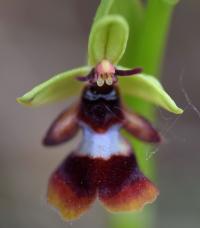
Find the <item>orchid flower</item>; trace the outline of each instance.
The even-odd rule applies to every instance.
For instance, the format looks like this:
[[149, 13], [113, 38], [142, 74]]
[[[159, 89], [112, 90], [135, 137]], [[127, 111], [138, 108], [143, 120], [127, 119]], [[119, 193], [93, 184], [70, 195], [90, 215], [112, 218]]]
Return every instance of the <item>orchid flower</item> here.
[[[147, 120], [133, 112], [130, 111], [122, 105], [120, 93], [122, 94], [122, 99], [126, 95], [138, 97], [150, 102], [176, 114], [180, 114], [183, 112], [165, 91], [160, 83], [152, 76], [141, 73], [141, 68], [130, 69], [117, 65], [125, 51], [128, 39], [129, 29], [128, 24], [124, 18], [118, 15], [106, 15], [94, 23], [89, 37], [88, 54], [88, 65], [81, 67], [59, 74], [37, 86], [23, 96], [17, 99], [19, 103], [30, 106], [36, 106], [58, 101], [76, 96], [80, 99], [74, 104], [59, 115], [59, 117], [54, 121], [43, 140], [43, 144], [47, 146], [58, 145], [69, 140], [74, 137], [79, 129], [82, 129], [83, 134], [81, 143], [64, 161], [51, 176], [48, 189], [48, 202], [58, 209], [63, 218], [69, 220], [76, 219], [86, 211], [97, 197], [109, 211], [115, 212], [124, 211], [134, 211], [142, 209], [145, 204], [153, 202], [158, 195], [159, 191], [151, 181], [141, 173], [137, 164], [136, 158], [130, 145], [121, 135], [120, 129], [123, 128], [135, 137], [143, 141], [150, 143], [157, 143], [162, 140], [158, 132]], [[130, 76], [126, 78], [123, 76]]]

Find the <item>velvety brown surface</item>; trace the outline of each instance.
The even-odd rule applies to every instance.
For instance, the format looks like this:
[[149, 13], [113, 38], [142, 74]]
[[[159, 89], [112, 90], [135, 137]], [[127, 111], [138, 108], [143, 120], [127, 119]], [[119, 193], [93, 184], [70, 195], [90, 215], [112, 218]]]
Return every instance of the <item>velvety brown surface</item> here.
[[66, 219], [73, 219], [80, 216], [89, 206], [94, 199], [97, 192], [99, 197], [99, 198], [109, 210], [116, 211], [128, 211], [141, 209], [146, 204], [153, 201], [158, 196], [158, 191], [154, 185], [140, 172], [133, 152], [130, 152], [129, 156], [115, 155], [106, 160], [101, 158], [92, 158], [88, 156], [79, 156], [74, 153], [68, 156], [65, 160], [52, 175], [49, 182], [48, 195], [48, 200], [52, 206], [56, 207]]
[[136, 161], [134, 154], [131, 151], [129, 156], [116, 155], [107, 160], [99, 158], [91, 158], [88, 156], [78, 156], [74, 153], [68, 156], [55, 172], [64, 182], [68, 183], [73, 190], [76, 194], [81, 196], [87, 194], [93, 193], [98, 188], [101, 195], [107, 197], [112, 196], [120, 191], [123, 187], [131, 182], [136, 182], [144, 178], [144, 177], [139, 170]]

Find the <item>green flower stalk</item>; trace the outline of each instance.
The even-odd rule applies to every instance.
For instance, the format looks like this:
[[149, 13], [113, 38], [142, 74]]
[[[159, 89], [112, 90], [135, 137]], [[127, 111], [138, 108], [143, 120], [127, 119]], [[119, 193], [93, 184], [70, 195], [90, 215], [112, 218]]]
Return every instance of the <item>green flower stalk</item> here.
[[[113, 166], [113, 161], [105, 162], [102, 158], [108, 159], [113, 156], [113, 148], [125, 148], [131, 152], [119, 134], [119, 127], [109, 128], [116, 122], [136, 138], [148, 142], [158, 142], [160, 139], [157, 133], [148, 121], [144, 120], [136, 114], [128, 112], [120, 105], [118, 91], [118, 87], [123, 99], [128, 105], [149, 118], [153, 117], [152, 104], [161, 107], [170, 112], [180, 114], [184, 111], [176, 105], [174, 101], [167, 93], [159, 81], [151, 74], [158, 73], [165, 41], [166, 33], [174, 1], [166, 0], [149, 0], [146, 10], [139, 0], [129, 0], [123, 1], [123, 6], [121, 0], [102, 0], [94, 20], [89, 37], [88, 48], [88, 64], [59, 74], [35, 87], [17, 100], [21, 104], [32, 107], [39, 106], [76, 97], [81, 97], [78, 106], [68, 109], [58, 117], [49, 130], [43, 144], [48, 145], [57, 145], [72, 138], [80, 127], [83, 129], [84, 137], [81, 145], [88, 150], [90, 158], [83, 162], [80, 158], [70, 156], [51, 177], [48, 192], [48, 201], [59, 209], [63, 218], [71, 220], [80, 216], [91, 205], [98, 191], [99, 198], [108, 209], [115, 212], [141, 209], [147, 203], [152, 202], [157, 194], [155, 189], [149, 180], [139, 171], [133, 154], [129, 154], [131, 160], [119, 163], [119, 167]], [[113, 169], [124, 172], [123, 164], [130, 164], [130, 171], [133, 164], [136, 178], [135, 182], [143, 180], [139, 185], [134, 184], [137, 190], [131, 190], [134, 196], [120, 206], [116, 202], [116, 198], [121, 202], [123, 194], [118, 197], [113, 195], [118, 186], [110, 180], [108, 182], [115, 186], [108, 198], [105, 192], [105, 181], [101, 176], [102, 172], [100, 167], [107, 167], [105, 176], [111, 175]], [[130, 217], [126, 219], [125, 215], [121, 215], [112, 217], [111, 227], [148, 227], [141, 221], [145, 218], [142, 213], [133, 215], [135, 220]], [[145, 173], [152, 172], [153, 166], [149, 166], [141, 154], [147, 147], [139, 141], [133, 142], [137, 150], [137, 155], [140, 165]], [[78, 185], [85, 181], [85, 176], [81, 177], [91, 165], [92, 161], [94, 174], [86, 173], [88, 186], [84, 188]], [[101, 152], [93, 151], [93, 146], [97, 149], [104, 145], [104, 139], [110, 143], [111, 149]], [[122, 178], [123, 185], [132, 181], [126, 172]], [[158, 14], [163, 20], [158, 25], [155, 19], [155, 11], [160, 10]], [[106, 102], [103, 106], [91, 103], [95, 100], [97, 104], [100, 98]], [[96, 139], [92, 148], [87, 141], [90, 137]], [[71, 190], [71, 184], [76, 191], [82, 192], [77, 196]], [[125, 186], [129, 194], [124, 189], [124, 195], [130, 194], [130, 186]], [[107, 122], [101, 120], [105, 115], [111, 119]], [[119, 110], [113, 110], [113, 101]], [[140, 68], [133, 68], [133, 66], [139, 66], [143, 68], [144, 74]], [[137, 186], [149, 186], [147, 190], [142, 188]], [[83, 153], [81, 147], [78, 154]], [[159, 39], [157, 47], [155, 40]], [[133, 37], [135, 28], [135, 42]], [[93, 128], [88, 130], [88, 125]], [[90, 113], [89, 117], [84, 113]], [[151, 26], [152, 33], [148, 27]], [[85, 168], [80, 170], [79, 166]], [[69, 201], [67, 194], [71, 197]], [[91, 108], [92, 112], [87, 110]], [[137, 200], [133, 201], [135, 196]]]
[[[128, 22], [130, 30], [130, 34], [127, 49], [120, 63], [129, 67], [138, 66], [142, 66], [145, 73], [153, 75], [156, 77], [160, 77], [160, 71], [162, 63], [163, 55], [165, 49], [168, 32], [173, 12], [176, 5], [179, 1], [177, 0], [168, 1], [162, 0], [147, 0], [145, 6], [141, 0], [126, 0], [124, 1], [118, 0], [109, 1], [107, 9], [107, 13], [110, 14], [116, 13], [124, 16]], [[155, 208], [146, 208], [143, 212], [126, 215], [124, 214], [111, 217], [111, 222], [109, 227], [120, 228], [122, 227], [127, 228], [145, 228], [154, 227], [155, 213]], [[151, 149], [149, 146], [137, 140], [132, 139], [132, 143], [136, 150], [137, 158], [142, 169], [149, 177], [155, 177], [155, 162], [153, 158], [147, 161], [146, 155]], [[125, 100], [129, 107], [147, 117], [148, 119], [155, 120], [155, 110], [153, 106], [141, 99], [126, 96]], [[101, 5], [103, 5], [103, 1], [101, 1]], [[106, 8], [105, 6], [101, 8]]]

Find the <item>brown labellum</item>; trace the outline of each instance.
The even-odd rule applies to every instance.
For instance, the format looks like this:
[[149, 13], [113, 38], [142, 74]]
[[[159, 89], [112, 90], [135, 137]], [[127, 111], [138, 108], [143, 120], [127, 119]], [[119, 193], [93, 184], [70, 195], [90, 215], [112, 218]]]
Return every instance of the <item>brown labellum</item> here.
[[107, 209], [113, 212], [126, 211], [134, 211], [143, 208], [145, 204], [153, 202], [159, 193], [157, 189], [151, 181], [141, 173], [137, 164], [136, 158], [128, 142], [122, 136], [120, 130], [123, 128], [135, 137], [141, 140], [152, 143], [156, 143], [160, 142], [161, 138], [159, 134], [147, 120], [133, 112], [129, 111], [122, 106], [118, 87], [105, 85], [100, 87], [98, 85], [88, 84], [84, 89], [79, 103], [70, 107], [60, 114], [48, 131], [43, 143], [48, 146], [60, 144], [67, 141], [73, 137], [80, 128], [82, 131], [82, 140], [78, 147], [74, 150], [56, 170], [52, 175], [49, 182], [48, 193], [48, 202], [58, 209], [63, 218], [69, 220], [76, 219], [86, 211], [97, 197]]

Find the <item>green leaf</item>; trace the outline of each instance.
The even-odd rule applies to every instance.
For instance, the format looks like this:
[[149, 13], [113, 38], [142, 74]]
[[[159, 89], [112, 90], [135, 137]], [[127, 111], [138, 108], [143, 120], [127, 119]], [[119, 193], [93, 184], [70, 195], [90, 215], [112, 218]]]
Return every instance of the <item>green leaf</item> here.
[[35, 107], [33, 106], [38, 106], [62, 100], [74, 96], [78, 95], [78, 93], [82, 87], [83, 87], [84, 83], [80, 82], [75, 79], [76, 76], [83, 76], [87, 74], [90, 70], [90, 68], [86, 66], [78, 68], [65, 72], [61, 73], [55, 76], [39, 85], [35, 87], [30, 91], [21, 97], [17, 98], [17, 102], [24, 105]]
[[104, 59], [108, 59], [111, 63], [116, 64], [120, 60], [123, 55], [126, 48], [127, 42], [128, 41], [129, 29], [128, 25], [126, 21], [123, 17], [116, 15], [108, 15], [110, 16], [106, 16], [99, 20], [95, 23], [90, 34], [89, 40], [88, 51], [88, 61], [90, 65], [95, 65], [97, 64]]
[[155, 77], [143, 74], [137, 74], [139, 75], [128, 78], [124, 78], [120, 79], [121, 93], [125, 95], [128, 95], [138, 97], [150, 102], [154, 104], [162, 107], [170, 112], [177, 114], [182, 114], [183, 110], [178, 107], [177, 106], [172, 98], [166, 93], [164, 89], [160, 83]]

